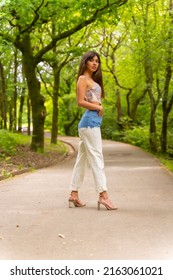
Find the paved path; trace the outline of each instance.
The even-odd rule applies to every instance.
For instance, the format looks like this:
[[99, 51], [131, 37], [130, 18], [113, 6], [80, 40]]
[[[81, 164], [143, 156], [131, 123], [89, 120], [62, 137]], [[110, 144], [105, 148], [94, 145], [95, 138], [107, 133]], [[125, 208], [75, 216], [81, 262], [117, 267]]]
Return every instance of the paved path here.
[[[105, 166], [110, 197], [120, 210], [115, 211], [107, 211], [104, 207], [97, 211], [97, 195], [95, 191], [91, 169], [87, 172], [81, 193], [81, 199], [87, 203], [86, 208], [68, 208], [67, 201], [69, 193], [68, 186], [76, 156], [69, 158], [57, 166], [41, 169], [34, 172], [25, 174], [0, 182], [0, 259], [47, 259], [51, 260], [56, 259], [68, 260], [75, 259], [110, 259], [114, 260], [149, 259], [173, 259], [173, 175], [166, 170], [154, 157], [131, 145], [108, 141], [103, 141], [104, 146]], [[78, 138], [63, 138], [77, 148]]]

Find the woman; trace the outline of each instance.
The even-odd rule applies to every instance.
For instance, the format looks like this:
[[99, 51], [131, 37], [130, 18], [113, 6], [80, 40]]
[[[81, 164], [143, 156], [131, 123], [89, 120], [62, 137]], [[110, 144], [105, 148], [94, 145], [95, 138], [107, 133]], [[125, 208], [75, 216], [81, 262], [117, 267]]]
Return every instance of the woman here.
[[79, 135], [80, 139], [78, 153], [72, 176], [70, 187], [71, 193], [69, 199], [69, 208], [72, 204], [76, 207], [82, 207], [86, 205], [80, 201], [78, 194], [78, 190], [83, 182], [85, 171], [88, 163], [91, 166], [96, 186], [96, 189], [99, 194], [98, 205], [98, 210], [100, 210], [100, 204], [104, 205], [108, 210], [113, 210], [118, 209], [113, 206], [107, 194], [106, 179], [104, 171], [104, 163], [102, 151], [102, 143], [100, 127], [102, 122], [103, 112], [103, 108], [100, 99], [104, 97], [104, 92], [102, 80], [102, 75], [100, 58], [97, 52], [93, 51], [89, 51], [83, 55], [80, 65], [78, 73], [77, 86], [77, 100], [78, 106], [85, 108], [86, 110], [81, 119], [78, 126]]

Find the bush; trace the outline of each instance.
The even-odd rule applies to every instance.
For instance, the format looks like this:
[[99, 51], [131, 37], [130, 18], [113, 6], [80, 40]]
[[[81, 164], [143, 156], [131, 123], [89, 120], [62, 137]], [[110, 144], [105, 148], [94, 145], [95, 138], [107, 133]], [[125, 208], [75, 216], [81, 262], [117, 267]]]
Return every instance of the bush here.
[[9, 154], [14, 155], [15, 153], [16, 142], [14, 138], [13, 134], [5, 130], [0, 130], [0, 153], [2, 158], [4, 155], [5, 154]]
[[133, 127], [133, 128], [126, 130], [124, 130], [124, 136], [122, 138], [123, 142], [129, 143], [133, 145], [141, 147], [146, 150], [148, 150], [150, 149], [149, 142], [149, 128], [147, 127]]

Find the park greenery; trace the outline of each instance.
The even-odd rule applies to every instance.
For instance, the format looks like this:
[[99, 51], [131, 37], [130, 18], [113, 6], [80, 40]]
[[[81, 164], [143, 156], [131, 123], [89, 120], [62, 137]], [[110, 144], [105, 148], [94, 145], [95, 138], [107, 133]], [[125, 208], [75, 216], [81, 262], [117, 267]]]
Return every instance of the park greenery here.
[[106, 96], [103, 102], [104, 108], [104, 119], [102, 127], [102, 135], [104, 139], [110, 139], [116, 141], [121, 141], [142, 147], [146, 150], [170, 160], [173, 158], [173, 21], [173, 0], [39, 0], [0, 0], [0, 130], [20, 133], [25, 130], [31, 139], [30, 147], [32, 151], [44, 150], [44, 131], [49, 131], [51, 135], [50, 142], [56, 144], [59, 135], [65, 135], [78, 136], [77, 125], [83, 112], [83, 108], [78, 108], [76, 102], [76, 78], [79, 64], [82, 54], [89, 50], [96, 50], [101, 56], [104, 84]]

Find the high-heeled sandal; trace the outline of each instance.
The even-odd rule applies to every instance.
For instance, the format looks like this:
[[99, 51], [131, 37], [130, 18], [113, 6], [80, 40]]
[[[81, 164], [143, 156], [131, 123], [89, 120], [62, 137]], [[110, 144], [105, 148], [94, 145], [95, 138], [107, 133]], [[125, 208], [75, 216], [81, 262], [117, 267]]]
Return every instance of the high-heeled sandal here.
[[73, 206], [78, 207], [82, 207], [86, 206], [86, 204], [81, 202], [78, 197], [77, 191], [76, 193], [75, 191], [76, 195], [74, 197], [73, 195], [74, 191], [70, 194], [69, 201], [69, 208], [72, 208]]
[[110, 202], [109, 198], [105, 198], [101, 196], [100, 195], [98, 202], [98, 210], [100, 210], [100, 206], [101, 204], [105, 206], [107, 210], [117, 210], [118, 208], [112, 205], [111, 200]]

